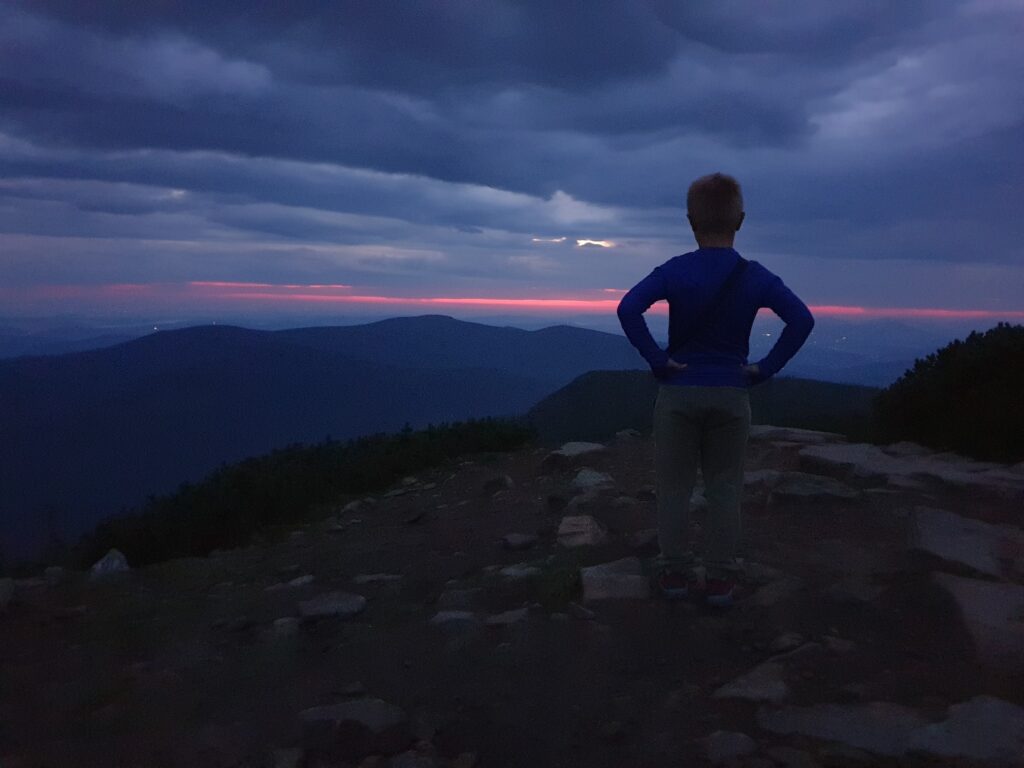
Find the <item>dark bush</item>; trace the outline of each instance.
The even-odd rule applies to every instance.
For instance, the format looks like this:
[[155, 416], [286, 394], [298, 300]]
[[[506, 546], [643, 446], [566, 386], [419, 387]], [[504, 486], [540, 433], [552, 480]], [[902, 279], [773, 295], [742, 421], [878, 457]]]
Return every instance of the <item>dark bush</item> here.
[[71, 556], [72, 564], [81, 568], [90, 564], [112, 547], [122, 550], [132, 565], [143, 565], [177, 557], [206, 554], [213, 550], [243, 545], [257, 532], [270, 527], [305, 520], [348, 497], [381, 490], [403, 476], [437, 465], [464, 454], [513, 450], [535, 438], [532, 429], [514, 420], [484, 419], [428, 427], [415, 432], [409, 427], [394, 435], [378, 434], [342, 442], [329, 440], [310, 446], [295, 445], [221, 468], [197, 484], [184, 484], [172, 495], [152, 498], [140, 512], [103, 522], [77, 546]]
[[1002, 323], [984, 333], [973, 332], [964, 340], [957, 340], [921, 360], [875, 399], [875, 411], [880, 438], [887, 441], [910, 440], [939, 450], [949, 450], [982, 459], [1013, 462], [1024, 457], [1024, 327]]

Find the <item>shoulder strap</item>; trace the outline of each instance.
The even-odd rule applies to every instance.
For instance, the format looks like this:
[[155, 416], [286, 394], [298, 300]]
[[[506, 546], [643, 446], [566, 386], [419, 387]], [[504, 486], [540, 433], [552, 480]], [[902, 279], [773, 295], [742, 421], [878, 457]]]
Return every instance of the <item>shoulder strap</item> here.
[[[740, 257], [738, 261], [712, 298], [697, 317], [688, 338], [676, 345], [676, 348], [689, 341], [705, 328], [715, 311], [737, 283], [749, 264], [747, 260]], [[673, 350], [667, 350], [670, 357]]]

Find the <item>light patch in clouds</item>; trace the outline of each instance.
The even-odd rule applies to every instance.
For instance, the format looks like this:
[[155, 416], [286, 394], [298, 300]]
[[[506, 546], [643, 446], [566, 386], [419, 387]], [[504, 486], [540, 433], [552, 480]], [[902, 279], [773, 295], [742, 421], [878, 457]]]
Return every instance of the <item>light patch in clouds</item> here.
[[594, 246], [604, 248], [612, 248], [616, 245], [613, 241], [605, 240], [581, 239], [576, 239], [576, 247], [583, 247]]

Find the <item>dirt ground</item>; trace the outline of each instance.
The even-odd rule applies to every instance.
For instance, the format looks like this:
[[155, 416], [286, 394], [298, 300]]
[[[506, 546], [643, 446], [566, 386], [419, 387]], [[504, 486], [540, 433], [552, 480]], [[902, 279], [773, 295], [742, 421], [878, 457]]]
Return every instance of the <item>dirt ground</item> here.
[[[928, 758], [881, 758], [856, 749], [758, 728], [758, 702], [712, 697], [713, 692], [776, 654], [772, 643], [788, 632], [821, 646], [791, 678], [787, 705], [883, 701], [907, 705], [939, 719], [951, 704], [985, 693], [1024, 705], [1024, 678], [988, 671], [978, 661], [953, 603], [930, 579], [935, 564], [906, 549], [907, 514], [922, 504], [996, 520], [1019, 515], [1019, 505], [936, 489], [861, 488], [857, 499], [780, 502], [755, 489], [745, 501], [745, 557], [759, 575], [733, 609], [719, 612], [688, 601], [618, 600], [587, 603], [592, 619], [569, 604], [580, 600], [577, 568], [635, 555], [649, 560], [657, 546], [634, 547], [632, 534], [655, 526], [651, 439], [632, 437], [552, 470], [544, 461], [549, 447], [472, 458], [419, 475], [402, 493], [339, 515], [339, 530], [327, 531], [319, 523], [248, 548], [162, 564], [99, 582], [71, 572], [56, 585], [22, 583], [0, 623], [0, 766], [325, 766], [388, 765], [386, 757], [339, 756], [312, 744], [299, 712], [360, 697], [378, 698], [405, 710], [414, 736], [403, 765], [552, 766], [678, 766], [707, 764], [703, 739], [717, 730], [749, 734], [758, 751], [734, 763], [748, 766], [961, 765]], [[443, 592], [479, 588], [471, 608], [479, 618], [526, 606], [526, 617], [509, 625], [456, 630], [430, 623]], [[365, 595], [367, 608], [353, 617], [289, 624], [300, 602], [337, 590]], [[557, 525], [565, 514], [591, 514], [609, 529], [607, 543], [568, 549], [556, 540]], [[798, 444], [752, 441], [747, 468], [798, 469]], [[581, 465], [612, 475], [615, 484], [593, 497], [573, 500], [572, 479]], [[520, 563], [537, 565], [539, 575], [511, 581], [486, 569]], [[501, 538], [510, 533], [538, 534], [538, 541], [524, 552], [505, 549]], [[381, 572], [402, 578], [357, 585], [354, 576]], [[308, 574], [314, 579], [298, 586], [279, 585]]]

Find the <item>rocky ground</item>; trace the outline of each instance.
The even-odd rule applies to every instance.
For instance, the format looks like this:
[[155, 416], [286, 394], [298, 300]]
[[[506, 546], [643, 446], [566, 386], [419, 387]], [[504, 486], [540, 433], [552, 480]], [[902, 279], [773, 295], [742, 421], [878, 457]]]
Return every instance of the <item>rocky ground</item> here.
[[[980, 464], [902, 444], [885, 448], [849, 444], [829, 434], [760, 427], [750, 442], [745, 510], [748, 593], [728, 612], [650, 597], [646, 569], [655, 551], [653, 444], [637, 435], [622, 435], [605, 446], [578, 444], [477, 458], [405, 480], [388, 493], [342, 505], [330, 519], [257, 546], [131, 571], [112, 554], [94, 574], [50, 570], [40, 579], [0, 580], [0, 766], [310, 766], [700, 766], [1024, 765], [1024, 535], [1021, 531], [1024, 468]], [[701, 499], [696, 497], [695, 536], [700, 539]]]

